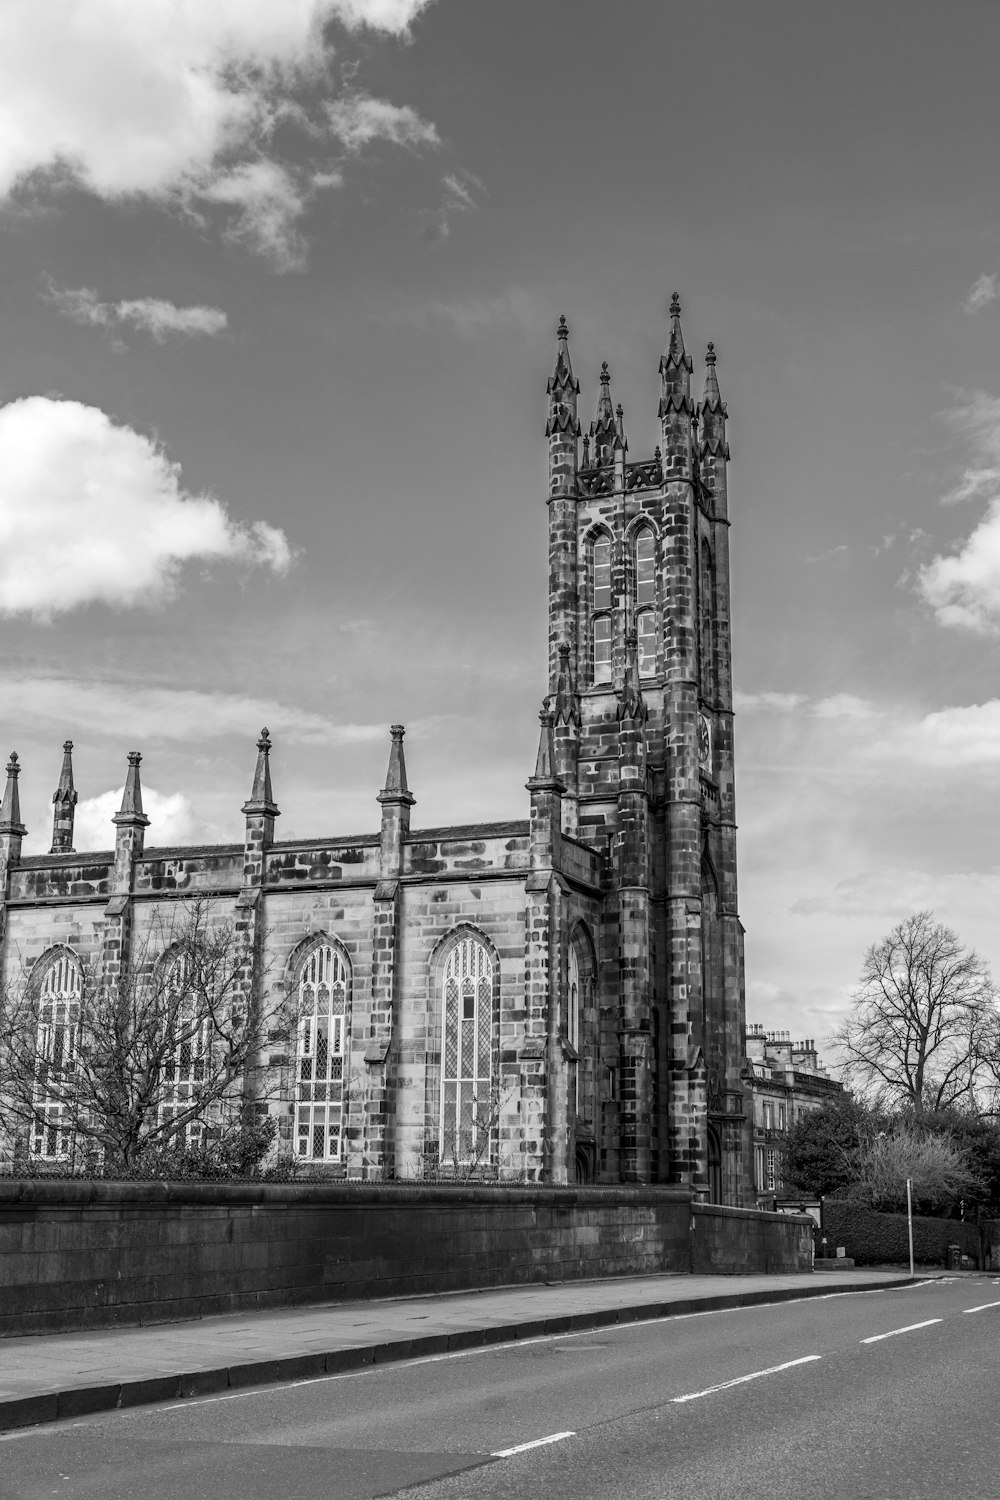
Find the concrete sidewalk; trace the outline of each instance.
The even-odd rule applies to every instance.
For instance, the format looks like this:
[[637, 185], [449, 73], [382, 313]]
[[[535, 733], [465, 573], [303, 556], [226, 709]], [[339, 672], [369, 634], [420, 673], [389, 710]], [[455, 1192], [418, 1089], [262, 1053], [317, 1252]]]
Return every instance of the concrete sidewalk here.
[[725, 1277], [675, 1275], [525, 1286], [376, 1302], [327, 1304], [144, 1327], [0, 1339], [0, 1431], [117, 1408], [347, 1371], [369, 1365], [538, 1336], [714, 1310], [909, 1284], [911, 1278], [899, 1272], [861, 1271]]

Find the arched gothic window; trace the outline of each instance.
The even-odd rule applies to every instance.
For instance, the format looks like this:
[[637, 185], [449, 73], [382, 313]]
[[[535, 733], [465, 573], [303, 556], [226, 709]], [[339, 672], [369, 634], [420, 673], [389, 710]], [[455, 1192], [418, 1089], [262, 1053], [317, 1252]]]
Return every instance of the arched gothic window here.
[[298, 984], [298, 1023], [295, 1108], [296, 1156], [317, 1161], [339, 1161], [343, 1155], [344, 1061], [345, 1056], [349, 977], [345, 956], [331, 944], [324, 943], [311, 950], [302, 964]]
[[575, 1056], [569, 1059], [568, 1106], [571, 1117], [579, 1114], [579, 1077], [580, 1067], [579, 1063], [581, 1034], [580, 1015], [582, 1000], [582, 988], [580, 966], [576, 943], [571, 941], [569, 945], [567, 982], [567, 1040]]
[[31, 1150], [33, 1155], [51, 1159], [62, 1159], [69, 1155], [72, 1149], [71, 1128], [62, 1096], [75, 1066], [82, 981], [80, 965], [72, 954], [61, 950], [51, 961], [43, 974], [38, 992], [37, 1081]]
[[200, 1114], [196, 1117], [188, 1114], [196, 1100], [210, 1063], [211, 1023], [209, 1016], [201, 1012], [190, 982], [191, 955], [182, 951], [165, 957], [159, 997], [167, 1027], [166, 1039], [169, 1049], [164, 1063], [162, 1100], [159, 1112], [160, 1123], [169, 1126], [172, 1120], [181, 1120], [176, 1130], [167, 1132], [177, 1146], [202, 1144], [205, 1122]]
[[592, 606], [592, 679], [594, 684], [609, 682], [611, 678], [611, 643], [612, 569], [611, 538], [601, 533], [593, 540], [591, 552]]
[[439, 1151], [442, 1162], [460, 1163], [487, 1158], [491, 1151], [491, 1137], [496, 1125], [493, 1097], [493, 1020], [494, 962], [485, 944], [471, 935], [456, 942], [449, 952], [444, 968], [442, 990], [442, 1053]]
[[637, 638], [639, 671], [642, 676], [654, 675], [656, 671], [657, 640], [656, 603], [656, 550], [654, 533], [648, 527], [644, 527], [636, 534], [634, 548], [634, 593], [635, 627]]

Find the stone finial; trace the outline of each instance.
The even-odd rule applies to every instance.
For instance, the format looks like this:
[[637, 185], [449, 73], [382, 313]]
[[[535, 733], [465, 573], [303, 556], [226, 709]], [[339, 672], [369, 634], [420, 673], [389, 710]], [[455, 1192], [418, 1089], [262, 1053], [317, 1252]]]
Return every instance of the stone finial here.
[[605, 360], [601, 365], [600, 382], [600, 394], [598, 399], [595, 418], [590, 427], [590, 437], [593, 443], [593, 463], [596, 468], [612, 463], [613, 452], [619, 441], [619, 434], [615, 419], [615, 414], [610, 391], [611, 378], [608, 364]]
[[140, 768], [142, 756], [140, 751], [129, 751], [128, 756], [128, 769], [121, 807], [112, 820], [116, 826], [148, 827], [150, 819], [144, 814], [142, 803]]
[[680, 298], [675, 292], [671, 299], [669, 310], [670, 323], [666, 350], [660, 361], [659, 368], [662, 388], [659, 414], [661, 418], [675, 412], [691, 413], [689, 378], [693, 368], [691, 357], [686, 353], [680, 319]]
[[699, 456], [702, 460], [707, 456], [729, 460], [729, 451], [726, 435], [727, 408], [721, 397], [716, 370], [716, 353], [714, 344], [710, 342], [707, 347], [705, 359], [706, 367], [703, 396], [697, 407], [696, 418], [700, 424], [701, 434]]
[[52, 842], [50, 853], [73, 853], [74, 810], [79, 798], [74, 786], [72, 759], [73, 742], [67, 739], [63, 745], [63, 760], [57, 789], [53, 794], [52, 801], [54, 805]]
[[638, 663], [637, 636], [633, 631], [625, 636], [626, 662], [622, 690], [617, 702], [616, 716], [619, 721], [628, 720], [642, 722], [648, 718], [648, 709], [642, 696]]
[[573, 724], [579, 727], [581, 723], [580, 697], [575, 690], [570, 659], [570, 646], [563, 642], [558, 648], [559, 663], [553, 716], [555, 724]]
[[273, 818], [279, 816], [280, 812], [273, 798], [269, 762], [271, 741], [268, 729], [264, 727], [257, 742], [257, 757], [253, 782], [250, 798], [241, 809], [244, 815], [259, 814]]
[[0, 809], [0, 834], [6, 834], [21, 838], [25, 836], [27, 830], [21, 822], [19, 801], [18, 780], [20, 769], [17, 753], [12, 751], [6, 769], [7, 778]]
[[561, 314], [557, 329], [557, 351], [553, 373], [547, 384], [547, 394], [552, 397], [568, 393], [574, 397], [579, 391], [580, 385], [573, 373], [568, 345], [569, 331], [565, 317]]
[[552, 791], [561, 795], [566, 789], [555, 771], [554, 729], [554, 716], [551, 710], [551, 700], [546, 696], [539, 714], [540, 728], [539, 745], [534, 775], [528, 780], [527, 787], [530, 792]]
[[405, 730], [403, 725], [395, 724], [390, 726], [391, 744], [385, 786], [376, 798], [381, 804], [397, 803], [413, 806], [416, 800], [408, 788], [403, 745]]

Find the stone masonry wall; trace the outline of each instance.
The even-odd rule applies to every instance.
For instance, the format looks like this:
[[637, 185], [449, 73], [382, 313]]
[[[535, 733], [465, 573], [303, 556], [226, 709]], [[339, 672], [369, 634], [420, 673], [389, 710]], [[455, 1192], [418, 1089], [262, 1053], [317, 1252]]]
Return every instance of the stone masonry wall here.
[[707, 1209], [679, 1189], [584, 1189], [421, 1188], [337, 1185], [131, 1184], [0, 1180], [0, 1335], [160, 1322], [258, 1308], [592, 1277], [697, 1271], [808, 1271], [810, 1264], [809, 1222], [771, 1214]]

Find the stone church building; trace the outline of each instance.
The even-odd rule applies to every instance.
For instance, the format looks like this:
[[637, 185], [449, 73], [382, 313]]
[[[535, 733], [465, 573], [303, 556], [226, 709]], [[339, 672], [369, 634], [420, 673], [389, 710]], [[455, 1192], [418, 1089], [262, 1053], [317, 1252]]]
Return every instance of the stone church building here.
[[[742, 932], [737, 903], [731, 675], [726, 416], [709, 343], [702, 396], [695, 401], [676, 296], [660, 366], [659, 446], [634, 462], [604, 365], [593, 419], [584, 435], [565, 319], [560, 321], [548, 396], [548, 692], [542, 705], [537, 762], [527, 781], [527, 818], [501, 823], [413, 829], [401, 726], [392, 727], [378, 826], [365, 835], [278, 839], [267, 730], [260, 738], [242, 845], [146, 848], [138, 753], [132, 752], [112, 850], [79, 854], [72, 847], [75, 793], [69, 741], [56, 795], [51, 853], [22, 857], [17, 756], [11, 756], [0, 814], [0, 958], [8, 983], [27, 974], [54, 1006], [71, 1008], [86, 966], [119, 962], [166, 912], [197, 897], [251, 938], [256, 960], [245, 980], [252, 1004], [288, 1001], [294, 1020], [269, 1036], [265, 1063], [275, 1084], [260, 1107], [277, 1116], [279, 1150], [336, 1176], [417, 1178], [431, 1165], [476, 1161], [481, 1171], [524, 1181], [674, 1183], [731, 1206], [753, 1202], [752, 1160], [744, 1091]], [[59, 1153], [57, 1131], [36, 1130], [28, 1148], [40, 1156]]]

